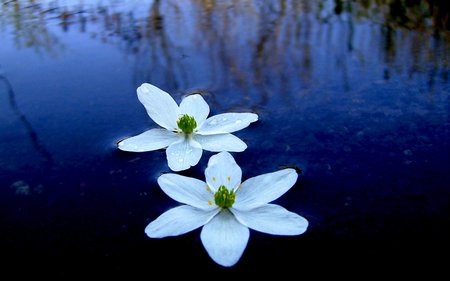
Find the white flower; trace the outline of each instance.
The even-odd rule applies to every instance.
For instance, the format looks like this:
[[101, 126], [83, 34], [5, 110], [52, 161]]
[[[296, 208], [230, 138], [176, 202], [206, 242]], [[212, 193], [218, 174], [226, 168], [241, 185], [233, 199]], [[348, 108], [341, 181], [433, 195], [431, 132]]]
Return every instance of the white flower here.
[[118, 146], [120, 150], [135, 152], [143, 152], [167, 148], [166, 153], [169, 167], [174, 171], [185, 170], [197, 164], [201, 157], [203, 149], [214, 152], [228, 151], [233, 152], [242, 152], [248, 147], [242, 140], [230, 133], [243, 129], [253, 122], [258, 121], [258, 115], [251, 113], [228, 113], [215, 115], [207, 119], [209, 112], [209, 107], [201, 95], [196, 94], [188, 96], [182, 100], [179, 107], [169, 94], [150, 84], [144, 83], [137, 90], [137, 94], [140, 101], [144, 106], [150, 118], [163, 128], [155, 128], [138, 135], [119, 142]]
[[242, 171], [229, 152], [222, 152], [211, 157], [205, 171], [206, 183], [200, 180], [175, 174], [164, 174], [158, 178], [158, 183], [163, 191], [173, 199], [181, 203], [186, 204], [168, 210], [147, 226], [145, 232], [150, 238], [160, 238], [180, 235], [203, 226], [201, 233], [201, 240], [210, 257], [217, 263], [223, 266], [232, 266], [239, 260], [245, 249], [249, 238], [249, 228], [258, 231], [275, 235], [299, 235], [305, 232], [308, 226], [308, 220], [278, 205], [268, 203], [278, 198], [290, 189], [296, 182], [298, 175], [294, 169], [284, 169], [276, 172], [265, 174], [248, 179], [241, 184]]

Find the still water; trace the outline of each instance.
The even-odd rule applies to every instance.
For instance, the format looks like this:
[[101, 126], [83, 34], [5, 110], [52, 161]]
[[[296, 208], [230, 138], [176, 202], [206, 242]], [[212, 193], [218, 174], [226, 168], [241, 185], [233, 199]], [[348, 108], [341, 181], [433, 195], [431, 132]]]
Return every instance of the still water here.
[[[0, 250], [15, 265], [40, 265], [40, 270], [49, 274], [68, 275], [74, 269], [100, 269], [98, 262], [111, 262], [101, 269], [110, 272], [162, 272], [170, 264], [187, 271], [225, 274], [294, 271], [306, 260], [322, 262], [345, 254], [355, 261], [371, 257], [392, 261], [407, 259], [418, 261], [444, 253], [448, 243], [450, 219], [449, 97], [450, 89], [450, 29], [448, 4], [440, 1], [288, 1], [235, 1], [231, 0], [149, 1], [22, 1], [0, 1]], [[157, 126], [148, 117], [136, 94], [136, 88], [145, 81], [170, 92], [178, 103], [187, 93], [200, 92], [211, 107], [211, 115], [227, 112], [256, 112], [260, 121], [235, 134], [248, 144], [247, 151], [233, 154], [243, 171], [243, 179], [287, 167], [295, 167], [301, 173], [296, 185], [276, 202], [308, 219], [311, 225], [305, 234], [293, 237], [271, 236], [252, 231], [247, 248], [237, 266], [228, 269], [220, 267], [209, 258], [200, 241], [199, 230], [175, 238], [151, 239], [144, 234], [144, 226], [177, 203], [164, 194], [156, 183], [156, 177], [169, 171], [164, 151], [133, 153], [118, 151], [116, 142]], [[201, 179], [211, 152], [205, 152], [199, 164], [181, 174]], [[63, 266], [49, 266], [55, 260], [65, 261]], [[126, 264], [136, 259], [147, 265]]]

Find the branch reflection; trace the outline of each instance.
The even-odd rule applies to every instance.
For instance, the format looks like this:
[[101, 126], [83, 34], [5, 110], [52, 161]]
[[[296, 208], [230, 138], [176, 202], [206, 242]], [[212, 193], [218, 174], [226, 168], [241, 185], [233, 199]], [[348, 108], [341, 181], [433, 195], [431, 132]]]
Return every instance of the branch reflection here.
[[15, 93], [8, 79], [4, 76], [0, 74], [0, 80], [6, 87], [6, 93], [7, 91], [10, 106], [14, 113], [18, 118], [26, 130], [29, 138], [33, 146], [36, 151], [42, 158], [46, 164], [51, 165], [53, 161], [51, 155], [44, 145], [40, 141], [38, 135], [33, 127], [26, 117], [21, 111], [18, 106], [16, 102]]
[[[46, 50], [49, 54], [62, 47], [56, 32], [58, 28], [65, 32], [76, 30], [89, 33], [92, 37], [117, 46], [135, 63], [134, 84], [145, 82], [155, 83], [169, 90], [197, 89], [211, 91], [219, 88], [228, 91], [220, 99], [229, 99], [225, 104], [237, 107], [249, 100], [256, 106], [264, 106], [271, 97], [277, 95], [289, 102], [288, 94], [305, 94], [305, 90], [318, 83], [324, 85], [333, 82], [340, 85], [344, 93], [352, 91], [351, 74], [369, 65], [384, 63], [381, 79], [390, 79], [393, 73], [407, 74], [410, 78], [416, 72], [428, 74], [430, 90], [437, 78], [448, 79], [449, 59], [442, 59], [443, 55], [450, 53], [449, 10], [445, 1], [395, 1], [381, 0], [347, 1], [339, 0], [303, 1], [285, 0], [271, 1], [201, 0], [179, 1], [91, 1], [2, 1], [0, 18], [2, 29], [12, 30], [18, 47], [30, 47], [39, 52]], [[221, 108], [218, 102], [215, 107]]]

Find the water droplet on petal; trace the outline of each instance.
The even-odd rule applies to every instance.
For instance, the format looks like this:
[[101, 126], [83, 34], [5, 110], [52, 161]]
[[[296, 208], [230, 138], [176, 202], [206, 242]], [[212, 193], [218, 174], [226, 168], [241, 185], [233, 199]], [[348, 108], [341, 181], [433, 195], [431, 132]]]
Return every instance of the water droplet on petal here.
[[239, 119], [235, 121], [235, 124], [239, 124], [242, 123], [242, 120], [239, 120]]
[[183, 157], [182, 159], [181, 157], [178, 161], [179, 163], [180, 161], [180, 163], [184, 161]]
[[223, 116], [222, 121], [226, 121], [227, 119], [228, 118], [224, 117]]

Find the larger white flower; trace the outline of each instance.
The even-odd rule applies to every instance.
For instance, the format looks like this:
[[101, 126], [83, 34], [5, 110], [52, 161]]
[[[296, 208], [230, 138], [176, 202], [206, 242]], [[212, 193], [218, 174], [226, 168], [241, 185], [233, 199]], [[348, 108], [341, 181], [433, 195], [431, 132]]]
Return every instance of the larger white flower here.
[[137, 90], [138, 98], [145, 108], [150, 118], [162, 127], [149, 130], [139, 135], [121, 141], [118, 145], [120, 150], [135, 152], [143, 152], [167, 148], [166, 153], [169, 167], [174, 171], [185, 170], [197, 164], [201, 157], [203, 149], [214, 152], [228, 151], [233, 152], [242, 152], [248, 147], [243, 141], [230, 133], [243, 129], [259, 119], [257, 114], [251, 113], [228, 113], [215, 115], [207, 119], [210, 108], [201, 95], [196, 94], [190, 95], [183, 99], [179, 106], [169, 94], [153, 85], [144, 82]]
[[164, 213], [146, 227], [145, 232], [150, 238], [159, 238], [183, 234], [203, 226], [201, 233], [201, 240], [210, 257], [217, 263], [223, 266], [232, 266], [239, 260], [245, 249], [249, 238], [249, 228], [262, 232], [277, 235], [299, 235], [305, 232], [308, 226], [308, 221], [301, 216], [275, 204], [268, 204], [288, 191], [296, 182], [298, 175], [294, 169], [284, 169], [276, 172], [265, 174], [248, 179], [241, 184], [242, 171], [229, 152], [222, 152], [211, 157], [205, 171], [206, 183], [200, 180], [175, 174], [164, 174], [158, 178], [158, 183], [163, 191], [174, 200], [184, 204], [178, 207], [173, 208]]

